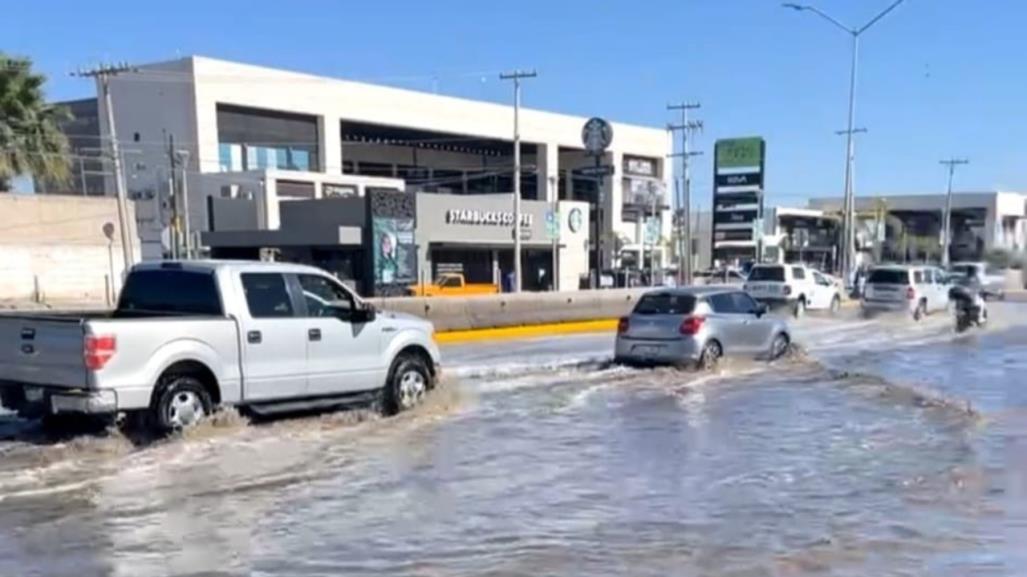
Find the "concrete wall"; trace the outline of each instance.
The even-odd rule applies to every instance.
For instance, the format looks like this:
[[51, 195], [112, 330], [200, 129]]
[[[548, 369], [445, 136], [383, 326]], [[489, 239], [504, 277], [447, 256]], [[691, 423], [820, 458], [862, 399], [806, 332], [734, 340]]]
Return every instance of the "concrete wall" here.
[[634, 306], [640, 296], [650, 289], [618, 289], [597, 291], [582, 291], [570, 293], [531, 293], [488, 295], [468, 297], [444, 297], [426, 298], [414, 297], [379, 299], [371, 299], [373, 303], [381, 309], [412, 314], [432, 321], [438, 331], [475, 329], [616, 318], [626, 315]]
[[[123, 267], [119, 232], [115, 229], [113, 244], [109, 243], [102, 230], [104, 224], [109, 222], [117, 226], [116, 199], [103, 197], [43, 196], [24, 196], [0, 195], [0, 300], [43, 300], [47, 302], [104, 302], [109, 291], [111, 254], [113, 258], [115, 286], [120, 287]], [[133, 260], [137, 259], [140, 251], [138, 238], [133, 228], [130, 232], [133, 244]], [[130, 222], [134, 222], [134, 212], [130, 203]]]

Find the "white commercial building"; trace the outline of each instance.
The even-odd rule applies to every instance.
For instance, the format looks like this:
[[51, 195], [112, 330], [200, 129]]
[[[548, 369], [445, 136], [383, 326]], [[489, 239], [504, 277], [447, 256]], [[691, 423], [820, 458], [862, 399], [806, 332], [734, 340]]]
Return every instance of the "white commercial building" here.
[[[126, 160], [128, 189], [139, 202], [140, 219], [153, 223], [142, 231], [145, 257], [155, 258], [169, 253], [169, 232], [160, 225], [169, 222], [170, 136], [187, 175], [189, 229], [195, 232], [209, 229], [208, 197], [246, 197], [256, 201], [261, 228], [278, 228], [281, 201], [360, 195], [369, 187], [396, 188], [412, 192], [466, 195], [470, 209], [479, 195], [506, 194], [512, 207], [513, 115], [512, 105], [477, 101], [193, 56], [168, 62], [146, 65], [111, 78], [114, 119]], [[522, 108], [520, 118], [523, 199], [557, 206], [560, 201], [589, 203], [586, 246], [560, 245], [559, 261], [585, 273], [596, 266], [593, 255], [597, 223], [601, 222], [604, 258], [601, 269], [633, 263], [666, 262], [670, 233], [670, 194], [672, 179], [667, 159], [672, 150], [671, 135], [664, 129], [613, 123], [613, 140], [601, 161], [615, 172], [601, 182], [581, 171], [596, 161], [586, 155], [580, 138], [586, 118]], [[101, 140], [109, 137], [102, 98], [96, 108]], [[646, 235], [646, 222], [651, 218], [660, 225], [657, 237]]]

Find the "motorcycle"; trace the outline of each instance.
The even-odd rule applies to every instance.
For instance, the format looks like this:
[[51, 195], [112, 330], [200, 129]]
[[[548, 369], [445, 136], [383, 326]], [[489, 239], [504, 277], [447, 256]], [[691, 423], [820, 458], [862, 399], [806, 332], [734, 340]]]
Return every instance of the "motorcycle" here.
[[950, 300], [955, 303], [956, 325], [956, 332], [961, 333], [972, 327], [982, 328], [987, 323], [988, 313], [983, 291], [975, 290], [962, 286], [954, 286], [949, 293]]

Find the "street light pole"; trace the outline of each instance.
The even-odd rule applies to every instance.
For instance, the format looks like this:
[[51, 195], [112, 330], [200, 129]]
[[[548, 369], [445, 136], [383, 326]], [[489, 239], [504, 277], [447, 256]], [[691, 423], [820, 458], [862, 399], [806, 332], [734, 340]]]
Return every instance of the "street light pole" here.
[[952, 187], [954, 172], [957, 165], [965, 165], [970, 162], [966, 159], [951, 158], [947, 160], [941, 160], [940, 164], [948, 166], [948, 182], [945, 209], [943, 218], [942, 231], [943, 244], [942, 263], [944, 267], [948, 266], [950, 261], [951, 231], [951, 223], [952, 201], [953, 190]]
[[853, 173], [854, 147], [853, 136], [855, 117], [855, 93], [856, 87], [859, 38], [863, 33], [902, 3], [905, 0], [896, 0], [862, 26], [857, 28], [849, 27], [814, 6], [783, 2], [782, 6], [798, 11], [807, 11], [813, 13], [852, 36], [852, 40], [847, 135], [846, 158], [843, 209], [843, 241], [845, 245], [840, 255], [842, 278], [847, 280], [854, 258], [855, 231]]
[[514, 86], [514, 137], [513, 212], [514, 270], [515, 275], [513, 292], [520, 292], [522, 287], [521, 234], [521, 159], [519, 121], [521, 90], [521, 80], [525, 78], [533, 78], [538, 75], [534, 70], [530, 71], [516, 70], [512, 72], [499, 74], [501, 80], [513, 80]]

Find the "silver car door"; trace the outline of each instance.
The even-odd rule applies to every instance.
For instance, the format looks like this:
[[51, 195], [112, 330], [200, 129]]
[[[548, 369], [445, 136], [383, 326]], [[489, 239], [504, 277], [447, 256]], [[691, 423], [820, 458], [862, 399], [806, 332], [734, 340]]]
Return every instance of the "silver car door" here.
[[732, 293], [736, 308], [739, 312], [739, 316], [743, 319], [743, 326], [740, 332], [740, 338], [749, 352], [759, 352], [769, 349], [773, 334], [774, 322], [765, 315], [760, 315], [760, 305], [749, 295], [743, 292]]
[[747, 315], [739, 314], [736, 308], [736, 302], [730, 291], [709, 295], [706, 299], [710, 306], [712, 313], [707, 318], [710, 336], [720, 342], [724, 354], [737, 354], [747, 351], [747, 345], [743, 342], [745, 325]]

